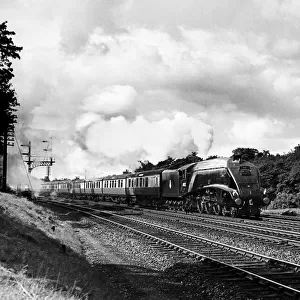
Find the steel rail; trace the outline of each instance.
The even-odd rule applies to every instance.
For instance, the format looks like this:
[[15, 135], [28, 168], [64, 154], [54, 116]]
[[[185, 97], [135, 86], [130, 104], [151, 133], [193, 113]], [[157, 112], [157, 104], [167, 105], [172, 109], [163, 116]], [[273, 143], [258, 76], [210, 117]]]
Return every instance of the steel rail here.
[[[299, 236], [300, 239], [300, 232], [296, 231], [286, 230], [278, 228], [278, 229], [271, 228], [268, 226], [274, 226], [274, 224], [266, 223], [262, 222], [258, 223], [257, 221], [253, 222], [250, 221], [252, 220], [239, 219], [235, 221], [231, 220], [233, 219], [228, 220], [228, 218], [221, 218], [221, 219], [216, 216], [211, 215], [213, 216], [196, 215], [187, 214], [179, 213], [170, 213], [166, 211], [157, 211], [145, 209], [143, 209], [143, 211], [148, 213], [160, 215], [174, 216], [179, 216], [182, 218], [195, 220], [199, 220], [203, 222], [207, 222], [207, 223], [211, 222], [222, 224], [222, 226], [227, 225], [234, 226], [257, 229], [262, 231], [265, 230], [272, 231], [276, 233], [280, 233], [289, 235], [290, 234], [294, 236]], [[287, 227], [292, 224], [287, 224], [286, 227]], [[263, 228], [267, 227], [267, 229]], [[296, 228], [299, 229], [299, 227]]]
[[[201, 223], [194, 220], [195, 221], [187, 221], [190, 219], [178, 219], [177, 217], [173, 216], [168, 216], [168, 218], [172, 218], [173, 219], [168, 219], [168, 221], [175, 222], [179, 222], [183, 224], [190, 225], [196, 225], [197, 227], [226, 232], [236, 234], [243, 235], [243, 236], [257, 239], [269, 241], [278, 244], [291, 245], [299, 247], [300, 245], [300, 238], [299, 236], [299, 240], [294, 240], [287, 237], [282, 237], [275, 235], [270, 235], [262, 233], [258, 233], [259, 229], [258, 228], [256, 232], [248, 232], [247, 229], [252, 229], [250, 228], [242, 227], [242, 229], [237, 226], [233, 226], [238, 228], [230, 229], [227, 225], [226, 227], [222, 226], [215, 225], [213, 221], [210, 222], [210, 224], [213, 224], [213, 228], [211, 225]], [[163, 219], [165, 217], [158, 215], [154, 217]], [[261, 231], [265, 231], [267, 230], [263, 230]]]
[[[281, 290], [284, 294], [295, 297], [300, 297], [300, 290], [293, 287], [258, 274], [232, 264], [227, 263], [215, 258], [205, 255], [205, 253], [193, 250], [185, 246], [178, 245], [178, 241], [174, 242], [166, 240], [134, 228], [113, 220], [111, 218], [112, 217], [123, 220], [157, 230], [166, 233], [187, 238], [191, 241], [205, 243], [213, 246], [217, 246], [223, 250], [228, 250], [236, 254], [241, 254], [249, 256], [258, 260], [257, 262], [251, 262], [254, 266], [259, 267], [266, 268], [266, 265], [259, 265], [259, 262], [264, 261], [268, 263], [268, 265], [276, 265], [285, 267], [289, 269], [289, 272], [284, 273], [285, 276], [296, 277], [298, 281], [300, 278], [298, 271], [300, 270], [300, 265], [293, 264], [288, 262], [279, 260], [235, 247], [224, 244], [190, 234], [181, 232], [160, 226], [137, 220], [133, 220], [127, 217], [101, 211], [85, 207], [81, 207], [78, 205], [55, 203], [55, 204], [66, 208], [70, 208], [76, 211], [98, 219], [104, 220], [113, 224], [119, 226], [160, 242], [165, 245], [168, 245], [175, 250], [179, 250], [184, 253], [218, 264], [230, 268], [239, 274], [243, 274], [246, 279], [256, 280], [260, 283], [270, 285], [270, 287]], [[83, 210], [91, 210], [111, 217], [109, 219]], [[281, 274], [274, 272], [270, 274], [266, 273], [266, 275], [276, 275]], [[300, 282], [296, 281], [300, 286]]]
[[[241, 223], [231, 222], [225, 223], [221, 221], [217, 220], [209, 220], [209, 221], [201, 219], [191, 216], [185, 216], [187, 215], [180, 216], [180, 219], [172, 214], [158, 214], [148, 210], [145, 214], [154, 215], [158, 218], [163, 218], [162, 215], [180, 222], [186, 224], [192, 224], [201, 227], [213, 229], [220, 230], [228, 232], [237, 233], [249, 236], [260, 237], [264, 239], [278, 242], [278, 240], [285, 244], [289, 243], [288, 244], [296, 246], [300, 246], [300, 233], [292, 231], [283, 230], [269, 229], [262, 228], [258, 226]], [[249, 230], [253, 230], [256, 232], [249, 232]], [[209, 226], [213, 223], [213, 227]], [[201, 223], [204, 222], [205, 224]], [[292, 239], [297, 238], [299, 239]], [[229, 227], [232, 226], [232, 228]]]

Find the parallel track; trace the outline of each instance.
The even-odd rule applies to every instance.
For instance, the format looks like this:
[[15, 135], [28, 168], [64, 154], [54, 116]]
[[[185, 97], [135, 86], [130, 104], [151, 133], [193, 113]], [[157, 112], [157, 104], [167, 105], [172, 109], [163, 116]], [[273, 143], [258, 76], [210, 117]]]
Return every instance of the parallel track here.
[[[166, 218], [174, 222], [180, 222], [184, 224], [221, 231], [231, 233], [243, 235], [248, 237], [252, 237], [258, 239], [265, 240], [273, 242], [277, 244], [289, 245], [293, 246], [300, 247], [300, 233], [298, 227], [298, 231], [286, 230], [275, 228], [272, 224], [268, 224], [268, 228], [264, 222], [259, 222], [254, 223], [245, 221], [237, 221], [227, 220], [215, 218], [206, 218], [201, 216], [195, 215], [176, 214], [167, 212], [160, 212], [149, 210], [143, 210], [144, 214], [151, 216], [155, 216], [162, 219]], [[272, 226], [273, 228], [269, 227]]]
[[[98, 220], [104, 221], [127, 230], [130, 230], [154, 242], [191, 256], [198, 258], [208, 263], [213, 265], [214, 272], [216, 272], [216, 266], [222, 269], [221, 274], [228, 276], [230, 280], [234, 280], [243, 278], [250, 279], [252, 283], [249, 288], [253, 290], [257, 284], [261, 284], [263, 288], [261, 289], [263, 297], [278, 297], [278, 295], [284, 295], [293, 299], [300, 299], [300, 265], [294, 264], [255, 253], [220, 243], [204, 238], [141, 221], [132, 219], [131, 218], [101, 211], [94, 209], [77, 205], [63, 204], [60, 202], [54, 204], [67, 208], [75, 210], [80, 213], [85, 214]], [[275, 295], [272, 291], [275, 291]]]

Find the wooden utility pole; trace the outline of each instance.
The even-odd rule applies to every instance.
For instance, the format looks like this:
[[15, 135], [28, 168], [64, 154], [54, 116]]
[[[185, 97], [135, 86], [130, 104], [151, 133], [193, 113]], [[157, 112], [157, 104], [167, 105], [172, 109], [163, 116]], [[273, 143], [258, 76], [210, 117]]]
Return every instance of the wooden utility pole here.
[[7, 186], [7, 130], [5, 130], [3, 136], [3, 168], [2, 181], [2, 185], [1, 190], [2, 192], [6, 192]]
[[8, 157], [7, 152], [8, 146], [14, 146], [14, 133], [13, 129], [11, 129], [7, 128], [3, 133], [2, 138], [3, 136], [2, 142], [3, 140], [3, 163], [2, 180], [1, 192], [6, 192], [7, 190], [7, 159]]

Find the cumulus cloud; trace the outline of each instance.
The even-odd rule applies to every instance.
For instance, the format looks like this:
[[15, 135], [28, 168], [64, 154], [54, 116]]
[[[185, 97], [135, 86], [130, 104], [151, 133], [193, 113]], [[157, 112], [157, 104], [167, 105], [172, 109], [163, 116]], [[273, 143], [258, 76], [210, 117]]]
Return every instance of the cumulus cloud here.
[[[209, 154], [230, 155], [233, 148], [242, 144], [266, 148], [270, 146], [276, 151], [276, 139], [281, 139], [280, 150], [292, 148], [298, 134], [296, 130], [299, 118], [299, 41], [297, 25], [300, 17], [294, 12], [296, 1], [282, 2], [240, 1], [236, 3], [213, 1], [186, 2], [158, 1], [65, 1], [58, 6], [58, 0], [50, 1], [13, 1], [0, 5], [0, 14], [8, 19], [9, 30], [16, 30], [16, 43], [23, 46], [22, 59], [14, 64], [16, 77], [14, 83], [21, 106], [19, 110], [19, 136], [23, 142], [53, 138], [56, 163], [53, 168], [54, 176], [84, 175], [88, 169], [94, 174], [121, 171], [135, 164], [137, 160], [148, 159], [155, 163], [168, 155], [179, 157], [198, 150], [200, 157]], [[244, 127], [245, 134], [241, 136], [238, 131]], [[284, 17], [284, 27], [277, 15]]]
[[96, 113], [107, 116], [126, 115], [132, 111], [134, 112], [136, 104], [136, 98], [137, 94], [134, 88], [130, 86], [123, 86], [116, 85], [112, 86], [108, 86], [104, 88], [98, 92], [94, 91], [91, 95], [86, 97], [83, 101], [83, 110]]

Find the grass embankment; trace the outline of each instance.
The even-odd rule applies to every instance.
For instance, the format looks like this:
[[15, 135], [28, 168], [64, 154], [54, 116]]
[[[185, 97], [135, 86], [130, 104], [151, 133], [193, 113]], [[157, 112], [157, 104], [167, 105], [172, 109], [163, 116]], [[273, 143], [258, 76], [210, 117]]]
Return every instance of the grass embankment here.
[[80, 257], [81, 249], [80, 242], [74, 236], [74, 231], [68, 223], [60, 223], [52, 212], [38, 206], [24, 198], [17, 198], [12, 195], [0, 193], [0, 299], [74, 299], [82, 299], [87, 297], [88, 289], [88, 280], [90, 268], [87, 262]]

